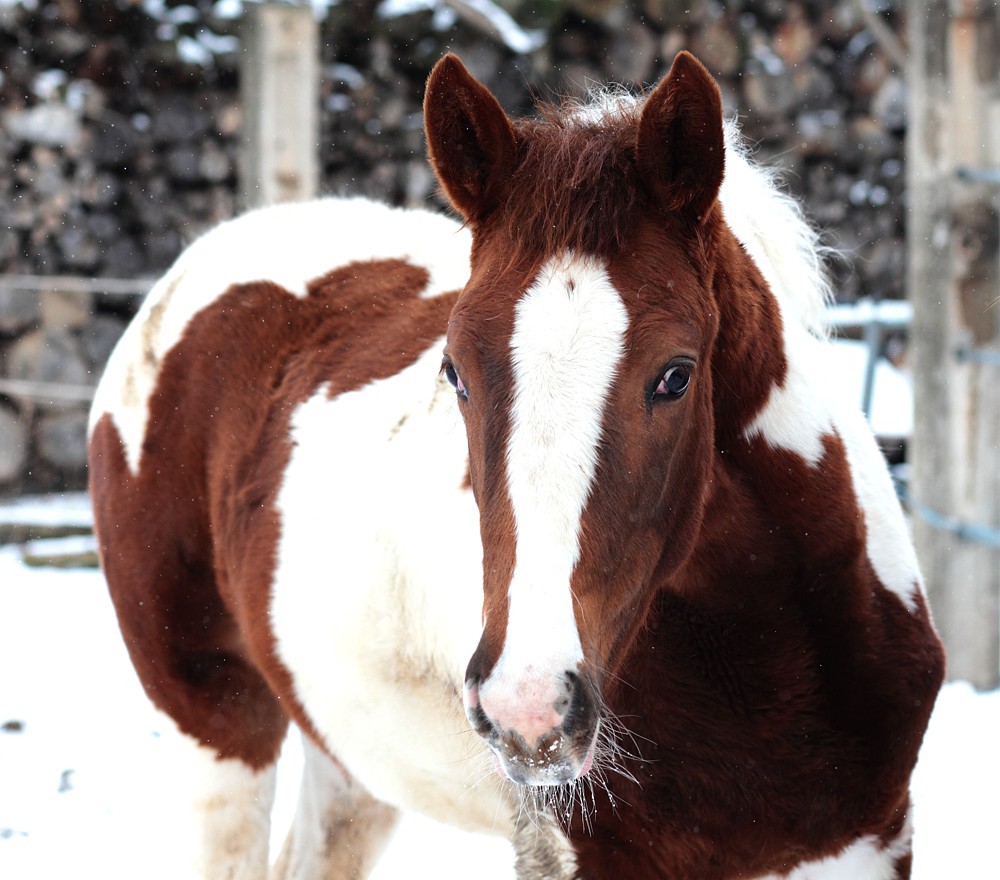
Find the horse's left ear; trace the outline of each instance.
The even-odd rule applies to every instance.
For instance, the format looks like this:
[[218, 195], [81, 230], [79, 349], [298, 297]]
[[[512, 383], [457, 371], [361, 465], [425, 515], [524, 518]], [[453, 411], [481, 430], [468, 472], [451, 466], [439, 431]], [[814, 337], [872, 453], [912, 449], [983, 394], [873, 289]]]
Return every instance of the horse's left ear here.
[[646, 99], [641, 115], [636, 147], [638, 164], [643, 179], [666, 209], [673, 212], [686, 212], [698, 219], [703, 218], [717, 197], [724, 173], [724, 143], [721, 94], [715, 81], [705, 67], [691, 54], [682, 51], [676, 57], [668, 74]]
[[424, 101], [424, 117], [429, 157], [438, 179], [455, 208], [469, 221], [475, 223], [487, 214], [495, 204], [499, 187], [506, 181], [514, 165], [516, 140], [513, 126], [497, 100], [488, 89], [471, 76], [457, 56], [449, 53], [436, 64], [428, 79]]

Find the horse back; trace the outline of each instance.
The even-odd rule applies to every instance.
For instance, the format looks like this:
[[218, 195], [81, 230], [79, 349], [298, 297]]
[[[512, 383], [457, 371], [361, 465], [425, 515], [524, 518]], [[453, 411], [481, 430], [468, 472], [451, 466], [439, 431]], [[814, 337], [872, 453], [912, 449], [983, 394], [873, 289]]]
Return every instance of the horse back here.
[[[255, 766], [272, 761], [290, 707], [296, 716], [289, 672], [277, 661], [269, 610], [282, 523], [275, 503], [294, 447], [293, 417], [308, 399], [334, 400], [391, 378], [415, 363], [443, 335], [454, 296], [444, 286], [461, 287], [466, 241], [448, 220], [430, 215], [399, 212], [369, 203], [330, 201], [260, 211], [226, 224], [194, 244], [155, 288], [116, 349], [95, 400], [91, 426], [91, 488], [101, 555], [111, 594], [137, 672], [151, 698], [185, 731], [212, 745], [221, 756], [237, 755]], [[454, 242], [455, 251], [432, 255], [420, 247], [429, 227], [440, 243]], [[256, 727], [270, 732], [251, 747], [245, 731]], [[363, 424], [342, 424], [344, 434], [365, 430]], [[250, 725], [240, 707], [253, 706]], [[452, 237], [440, 235], [443, 223], [452, 227]], [[330, 455], [336, 456], [336, 437], [329, 437]], [[274, 696], [285, 693], [284, 709]]]

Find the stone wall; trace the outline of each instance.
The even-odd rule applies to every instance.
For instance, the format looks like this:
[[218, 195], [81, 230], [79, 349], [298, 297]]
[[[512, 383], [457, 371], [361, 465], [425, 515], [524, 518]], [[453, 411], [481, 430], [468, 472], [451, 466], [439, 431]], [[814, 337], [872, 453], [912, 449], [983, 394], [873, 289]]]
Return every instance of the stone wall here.
[[[327, 193], [364, 194], [400, 204], [441, 206], [426, 165], [420, 111], [423, 84], [433, 63], [446, 51], [456, 51], [512, 113], [530, 113], [532, 94], [548, 101], [612, 79], [633, 87], [655, 83], [680, 48], [693, 50], [720, 79], [727, 109], [737, 115], [759, 158], [784, 168], [789, 189], [803, 198], [813, 219], [840, 253], [830, 263], [839, 298], [902, 296], [905, 96], [902, 72], [895, 67], [892, 34], [901, 31], [902, 0], [882, 0], [878, 22], [867, 21], [854, 0], [831, 3], [818, 0], [504, 0], [495, 5], [512, 18], [476, 16], [462, 2], [347, 1], [329, 4], [322, 21], [322, 188]], [[156, 276], [196, 234], [236, 212], [240, 110], [238, 90], [239, 8], [237, 1], [175, 0], [142, 4], [97, 0], [41, 0], [0, 10], [0, 273], [138, 278]], [[136, 302], [120, 296], [43, 291], [39, 296], [0, 287], [0, 379], [37, 378], [73, 385], [92, 384]], [[84, 481], [85, 406], [0, 394], [0, 492], [80, 487]]]

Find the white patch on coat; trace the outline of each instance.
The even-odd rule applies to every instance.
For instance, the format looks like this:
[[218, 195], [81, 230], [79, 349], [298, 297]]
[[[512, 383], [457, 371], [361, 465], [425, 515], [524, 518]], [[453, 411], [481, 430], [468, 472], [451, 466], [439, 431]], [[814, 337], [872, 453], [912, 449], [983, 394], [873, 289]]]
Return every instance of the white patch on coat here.
[[799, 864], [787, 874], [769, 874], [756, 880], [895, 880], [897, 861], [911, 850], [912, 826], [909, 816], [899, 835], [886, 846], [873, 836], [862, 837], [834, 856]]
[[596, 472], [606, 398], [624, 351], [624, 339], [628, 324], [627, 310], [604, 269], [595, 259], [568, 256], [548, 263], [517, 305], [511, 347], [514, 388], [506, 473], [516, 528], [516, 558], [510, 586], [506, 640], [498, 662], [478, 691], [483, 708], [494, 722], [506, 728], [504, 715], [529, 715], [551, 705], [565, 670], [575, 670], [583, 657], [574, 612], [570, 581], [579, 556], [580, 523]]
[[829, 298], [829, 289], [822, 271], [816, 237], [804, 219], [798, 204], [778, 190], [769, 172], [749, 162], [741, 148], [739, 133], [734, 124], [726, 125], [726, 151], [725, 175], [719, 196], [726, 222], [762, 275], [776, 299], [781, 316], [787, 372], [783, 385], [772, 389], [770, 400], [745, 431], [746, 437], [761, 435], [773, 446], [798, 453], [814, 467], [823, 455], [823, 436], [831, 430], [831, 417], [825, 402], [815, 394], [824, 341], [822, 317]]
[[303, 878], [327, 878], [368, 877], [390, 840], [399, 817], [398, 811], [373, 799], [362, 785], [348, 775], [307, 737], [303, 736], [303, 767], [298, 804], [293, 822], [269, 880], [299, 880]]
[[201, 831], [203, 843], [196, 860], [198, 875], [207, 878], [227, 877], [233, 880], [264, 880], [268, 875], [270, 820], [276, 781], [276, 769], [274, 765], [256, 772], [237, 759], [221, 759], [206, 754], [207, 764], [199, 799], [194, 802], [194, 823]]
[[923, 581], [908, 525], [904, 517], [884, 458], [860, 409], [844, 408], [835, 416], [836, 429], [844, 444], [852, 477], [853, 490], [865, 518], [867, 554], [879, 579], [885, 587], [898, 596], [911, 611], [916, 608], [915, 596], [923, 594]]
[[270, 610], [277, 655], [291, 673], [295, 692], [331, 754], [379, 800], [469, 830], [511, 834], [515, 808], [494, 780], [481, 778], [492, 762], [485, 744], [467, 723], [461, 696], [465, 667], [479, 639], [482, 610], [482, 554], [478, 514], [471, 492], [463, 490], [468, 458], [466, 435], [451, 386], [439, 374], [442, 338], [401, 373], [330, 400], [324, 386], [293, 412], [291, 438], [294, 445], [276, 501], [281, 524]]
[[911, 538], [887, 468], [871, 430], [857, 407], [846, 406], [832, 385], [842, 378], [830, 367], [833, 362], [822, 316], [830, 293], [820, 265], [818, 242], [796, 203], [776, 189], [770, 174], [750, 164], [737, 147], [735, 126], [727, 126], [726, 174], [720, 197], [727, 223], [764, 276], [780, 308], [787, 373], [782, 385], [773, 387], [766, 405], [744, 432], [747, 438], [760, 436], [771, 446], [799, 454], [812, 468], [818, 466], [824, 454], [823, 437], [836, 433], [845, 445], [854, 491], [865, 520], [867, 553], [882, 584], [913, 609], [916, 595], [922, 591], [922, 580]]
[[124, 445], [126, 460], [133, 473], [137, 473], [149, 412], [149, 404], [164, 357], [180, 339], [192, 316], [224, 294], [232, 285], [260, 281], [274, 282], [296, 296], [306, 295], [306, 283], [352, 261], [402, 258], [427, 269], [431, 276], [424, 297], [463, 287], [468, 277], [470, 234], [447, 217], [422, 211], [404, 211], [361, 199], [324, 199], [311, 202], [278, 205], [257, 210], [220, 224], [190, 245], [152, 289], [113, 352], [95, 395], [90, 418], [90, 430], [104, 413], [110, 413]]
[[[149, 837], [152, 846], [164, 844], [164, 851], [148, 853], [158, 877], [170, 875], [207, 880], [224, 877], [240, 880], [268, 880], [271, 811], [276, 787], [276, 763], [256, 771], [238, 759], [219, 759], [216, 752], [196, 739], [181, 732], [172, 719], [159, 712], [164, 746], [170, 753], [170, 775], [160, 780], [154, 775], [157, 785], [155, 795], [165, 814], [173, 816], [169, 829], [161, 828]], [[144, 876], [144, 869], [136, 865], [135, 876]]]
[[801, 327], [792, 326], [784, 329], [784, 347], [787, 360], [787, 370], [783, 384], [773, 386], [767, 403], [743, 434], [748, 438], [760, 435], [772, 446], [797, 453], [812, 467], [818, 466], [824, 454], [823, 438], [832, 432], [832, 417], [826, 400], [816, 384], [830, 379], [817, 372], [816, 368], [822, 361], [821, 347], [828, 344], [810, 336]]

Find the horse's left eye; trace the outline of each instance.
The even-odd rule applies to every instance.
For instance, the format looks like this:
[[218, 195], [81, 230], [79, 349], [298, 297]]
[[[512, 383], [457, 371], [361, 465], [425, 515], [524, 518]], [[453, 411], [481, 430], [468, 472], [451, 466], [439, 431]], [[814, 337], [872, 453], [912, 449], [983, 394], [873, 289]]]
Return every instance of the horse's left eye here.
[[654, 392], [654, 397], [673, 399], [680, 398], [686, 391], [689, 385], [691, 377], [691, 368], [683, 363], [669, 368], [661, 378]]
[[445, 360], [442, 364], [442, 369], [451, 385], [456, 389], [457, 395], [463, 399], [468, 399], [468, 392], [461, 378], [450, 360]]

